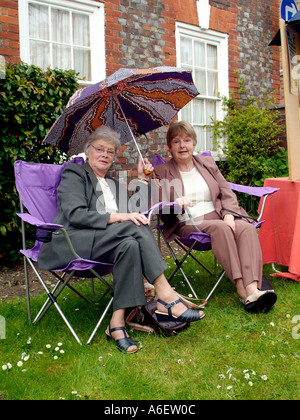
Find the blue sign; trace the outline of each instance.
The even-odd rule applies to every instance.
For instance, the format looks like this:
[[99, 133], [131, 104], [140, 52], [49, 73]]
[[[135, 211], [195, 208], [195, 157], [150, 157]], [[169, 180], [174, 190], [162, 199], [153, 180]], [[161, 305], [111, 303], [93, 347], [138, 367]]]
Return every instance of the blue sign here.
[[281, 7], [281, 18], [286, 21], [289, 21], [298, 11], [297, 5], [296, 4], [294, 0], [282, 0]]

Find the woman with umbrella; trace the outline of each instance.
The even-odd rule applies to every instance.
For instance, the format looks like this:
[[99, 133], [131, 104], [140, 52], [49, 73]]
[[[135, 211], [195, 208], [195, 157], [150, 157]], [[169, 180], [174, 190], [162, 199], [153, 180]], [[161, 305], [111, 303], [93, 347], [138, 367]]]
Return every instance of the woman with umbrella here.
[[178, 214], [165, 215], [164, 233], [167, 238], [184, 237], [197, 230], [207, 233], [211, 236], [212, 251], [235, 286], [246, 311], [252, 313], [269, 311], [274, 305], [277, 297], [273, 289], [267, 290], [261, 290], [263, 280], [261, 251], [255, 227], [249, 222], [250, 218], [244, 209], [239, 206], [237, 199], [219, 170], [213, 158], [205, 156], [195, 156], [194, 152], [197, 142], [195, 130], [187, 121], [172, 121], [167, 131], [167, 144], [172, 157], [168, 162], [155, 167], [155, 174], [160, 181], [162, 201], [176, 201], [181, 210]]
[[[138, 350], [138, 346], [128, 335], [125, 329], [125, 309], [145, 304], [143, 276], [154, 285], [158, 296], [157, 313], [165, 320], [191, 322], [205, 318], [203, 312], [189, 308], [169, 285], [163, 273], [167, 267], [161, 256], [146, 216], [137, 211], [137, 204], [147, 201], [148, 193], [147, 181], [149, 177], [144, 174], [141, 159], [138, 166], [138, 192], [129, 200], [126, 191], [119, 182], [107, 176], [107, 172], [112, 164], [120, 146], [119, 134], [107, 126], [102, 126], [88, 137], [85, 146], [87, 160], [83, 166], [70, 164], [65, 167], [58, 190], [58, 210], [54, 223], [62, 224], [66, 228], [76, 252], [84, 258], [104, 262], [113, 263], [114, 304], [112, 317], [105, 333], [108, 340], [114, 341], [119, 350], [132, 354]], [[69, 252], [61, 231], [56, 231], [51, 242], [43, 244], [39, 257], [39, 268], [49, 270], [64, 266], [74, 258]], [[145, 159], [146, 169], [151, 173], [153, 169], [149, 161]]]

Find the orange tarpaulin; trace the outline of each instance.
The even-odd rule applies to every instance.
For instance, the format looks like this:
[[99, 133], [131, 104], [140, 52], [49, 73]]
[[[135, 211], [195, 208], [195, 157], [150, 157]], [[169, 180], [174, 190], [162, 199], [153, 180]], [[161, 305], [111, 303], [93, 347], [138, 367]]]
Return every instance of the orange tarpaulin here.
[[263, 260], [263, 264], [272, 263], [278, 263], [288, 267], [288, 272], [272, 274], [275, 276], [287, 278], [300, 282], [300, 181], [292, 182], [287, 178], [271, 178], [265, 180], [264, 186], [280, 188], [280, 190], [268, 197], [264, 211], [263, 218], [265, 221], [259, 231], [259, 238], [262, 250]]

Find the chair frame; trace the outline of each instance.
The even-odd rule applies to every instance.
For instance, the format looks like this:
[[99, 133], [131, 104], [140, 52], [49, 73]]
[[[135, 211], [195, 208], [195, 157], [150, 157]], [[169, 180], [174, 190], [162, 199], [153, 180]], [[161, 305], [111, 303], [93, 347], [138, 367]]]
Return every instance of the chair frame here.
[[[50, 223], [40, 220], [29, 213], [24, 211], [24, 206], [20, 192], [17, 186], [20, 198], [20, 213], [16, 213], [21, 219], [22, 241], [23, 250], [19, 250], [23, 255], [28, 317], [29, 322], [35, 323], [39, 322], [53, 304], [56, 309], [75, 339], [78, 344], [82, 344], [77, 334], [67, 319], [57, 302], [57, 299], [67, 285], [73, 291], [86, 301], [90, 301], [73, 287], [69, 283], [75, 274], [80, 277], [79, 273], [83, 273], [85, 278], [88, 274], [92, 279], [92, 301], [95, 301], [93, 282], [94, 278], [98, 278], [107, 288], [97, 301], [101, 300], [111, 291], [111, 297], [98, 322], [88, 340], [86, 344], [90, 344], [92, 340], [113, 302], [113, 284], [105, 280], [103, 276], [112, 272], [113, 264], [87, 260], [79, 256], [74, 249], [68, 234], [62, 225]], [[26, 239], [26, 223], [36, 228], [49, 231], [61, 230], [65, 238], [67, 244], [74, 258], [67, 267], [57, 270], [52, 270], [48, 271], [56, 278], [57, 283], [52, 291], [50, 291], [36, 266], [37, 259], [33, 254], [32, 250], [37, 246], [37, 241], [34, 248], [27, 250]], [[31, 314], [30, 293], [29, 286], [28, 263], [47, 294], [47, 299], [32, 322]], [[105, 274], [100, 274], [103, 269]], [[57, 274], [62, 271], [62, 276]], [[100, 273], [96, 271], [99, 268]]]
[[[188, 257], [192, 258], [205, 270], [212, 276], [214, 275], [217, 279], [216, 282], [205, 299], [207, 303], [225, 275], [225, 271], [223, 268], [219, 274], [217, 272], [217, 260], [214, 256], [215, 264], [214, 273], [199, 260], [191, 251], [206, 251], [211, 249], [210, 242], [210, 235], [200, 231], [193, 221], [193, 220], [188, 208], [185, 208], [195, 229], [195, 233], [190, 234], [188, 238], [183, 238], [191, 243], [188, 246], [183, 244], [180, 237], [173, 239], [174, 242], [184, 250], [184, 254], [179, 260], [169, 242], [166, 238], [163, 232], [163, 224], [159, 224], [156, 226], [158, 230], [158, 240], [159, 244], [161, 235], [174, 261], [176, 266], [168, 278], [169, 283], [178, 271], [180, 271], [191, 292], [195, 299], [199, 299], [187, 276], [184, 271], [182, 266]], [[245, 193], [256, 196], [261, 198], [259, 213], [257, 220], [253, 223], [257, 229], [265, 222], [261, 220], [263, 215], [266, 201], [268, 196], [279, 190], [279, 188], [261, 187], [252, 187], [228, 182], [231, 189], [238, 192]], [[161, 163], [165, 160], [155, 153], [155, 158], [158, 162], [157, 164]], [[164, 206], [175, 206], [177, 203], [164, 203]], [[204, 244], [203, 248], [195, 249], [198, 243]], [[202, 155], [210, 155], [210, 152], [203, 152]], [[160, 215], [158, 213], [158, 219], [160, 219]]]

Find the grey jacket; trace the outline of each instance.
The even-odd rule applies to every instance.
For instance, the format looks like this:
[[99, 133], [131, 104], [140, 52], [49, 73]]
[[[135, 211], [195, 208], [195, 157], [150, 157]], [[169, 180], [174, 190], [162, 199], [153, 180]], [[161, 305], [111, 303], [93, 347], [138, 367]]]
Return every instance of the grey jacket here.
[[[57, 190], [58, 202], [58, 211], [53, 222], [64, 226], [68, 233], [75, 250], [82, 258], [91, 259], [91, 253], [96, 232], [106, 231], [110, 214], [105, 211], [105, 205], [101, 186], [87, 161], [83, 166], [71, 163], [66, 166], [62, 173], [62, 178]], [[74, 257], [69, 250], [63, 234], [59, 229], [53, 233], [51, 242], [43, 244], [38, 260], [39, 268], [48, 270], [65, 267]], [[120, 213], [125, 213], [133, 211], [138, 212], [143, 212], [147, 210], [148, 206], [148, 186], [140, 181], [137, 184], [136, 190], [130, 198], [126, 189], [122, 184], [110, 177], [105, 177], [108, 183], [116, 200]]]

